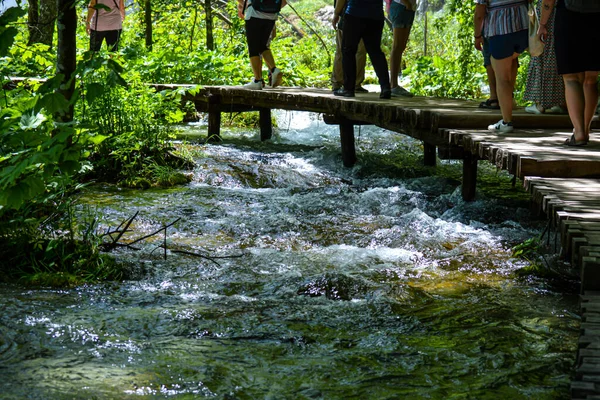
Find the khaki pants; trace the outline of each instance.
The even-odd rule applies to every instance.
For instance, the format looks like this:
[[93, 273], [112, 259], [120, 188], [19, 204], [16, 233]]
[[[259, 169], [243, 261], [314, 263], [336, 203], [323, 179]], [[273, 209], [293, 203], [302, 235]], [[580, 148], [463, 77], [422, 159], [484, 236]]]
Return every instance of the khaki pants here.
[[[338, 29], [336, 32], [336, 49], [334, 58], [333, 69], [331, 77], [331, 83], [334, 90], [342, 87], [344, 82], [342, 60], [342, 30]], [[359, 44], [356, 56], [357, 71], [356, 78], [356, 87], [361, 86], [365, 78], [366, 50], [362, 39]]]

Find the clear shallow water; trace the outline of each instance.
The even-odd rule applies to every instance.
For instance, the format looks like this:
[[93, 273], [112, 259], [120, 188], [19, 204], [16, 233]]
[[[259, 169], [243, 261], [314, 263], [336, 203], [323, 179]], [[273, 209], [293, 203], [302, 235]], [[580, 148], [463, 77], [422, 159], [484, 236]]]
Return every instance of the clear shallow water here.
[[[14, 286], [0, 286], [0, 397], [41, 399], [108, 398], [339, 399], [567, 399], [578, 334], [575, 296], [559, 294], [543, 281], [518, 279], [513, 272], [525, 264], [511, 258], [509, 246], [540, 233], [542, 224], [529, 219], [529, 211], [486, 198], [464, 204], [455, 182], [435, 176], [407, 179], [365, 171], [364, 165], [349, 169], [341, 167], [338, 132], [306, 114], [280, 114], [279, 131], [271, 144], [260, 144], [256, 132], [232, 136], [222, 144], [203, 147], [207, 157], [199, 159], [191, 185], [167, 190], [130, 191], [109, 187], [94, 187], [81, 199], [104, 216], [104, 226], [115, 226], [139, 210], [131, 238], [143, 236], [178, 218], [182, 218], [168, 233], [168, 248], [222, 258], [210, 260], [170, 251], [165, 261], [162, 256], [162, 237], [151, 238], [137, 251], [120, 251], [117, 256], [137, 267], [139, 279], [67, 290], [27, 289]], [[357, 134], [360, 154], [384, 160], [396, 151], [419, 151], [418, 143], [379, 129], [362, 127]]]

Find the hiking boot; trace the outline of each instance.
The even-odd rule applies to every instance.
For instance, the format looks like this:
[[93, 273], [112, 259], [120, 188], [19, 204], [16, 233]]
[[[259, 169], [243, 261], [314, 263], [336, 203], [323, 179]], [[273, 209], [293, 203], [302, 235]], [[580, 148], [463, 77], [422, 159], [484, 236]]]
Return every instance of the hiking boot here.
[[488, 130], [492, 131], [493, 132], [503, 133], [512, 132], [514, 129], [512, 122], [505, 123], [502, 119], [501, 120], [494, 124], [488, 126]]
[[357, 93], [368, 93], [369, 91], [363, 87], [359, 85], [360, 86], [356, 86], [355, 91]]
[[276, 67], [272, 70], [274, 71], [269, 71], [268, 76], [269, 74], [269, 82], [268, 87], [274, 88], [281, 85], [282, 81], [282, 73], [280, 69]]
[[344, 88], [341, 88], [336, 90], [332, 93], [336, 96], [349, 97], [355, 97], [355, 92], [353, 91], [349, 91]]
[[264, 83], [264, 82], [262, 79], [257, 81], [258, 80], [254, 79], [252, 81], [244, 85], [243, 86], [244, 89], [255, 90], [262, 90]]
[[391, 96], [396, 97], [413, 97], [414, 95], [412, 93], [400, 86], [398, 86], [391, 89]]
[[392, 91], [389, 89], [382, 89], [382, 90], [379, 97], [381, 98], [379, 99], [391, 99]]

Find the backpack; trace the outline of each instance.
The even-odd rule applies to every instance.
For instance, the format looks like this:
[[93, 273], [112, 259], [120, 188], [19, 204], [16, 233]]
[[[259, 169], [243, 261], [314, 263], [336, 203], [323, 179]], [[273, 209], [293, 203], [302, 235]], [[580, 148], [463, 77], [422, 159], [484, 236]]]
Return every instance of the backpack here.
[[277, 13], [281, 10], [282, 4], [282, 0], [250, 0], [252, 6], [254, 10], [263, 12], [268, 13]]
[[600, 0], [565, 0], [565, 6], [568, 10], [577, 12], [586, 13], [593, 13], [600, 12]]

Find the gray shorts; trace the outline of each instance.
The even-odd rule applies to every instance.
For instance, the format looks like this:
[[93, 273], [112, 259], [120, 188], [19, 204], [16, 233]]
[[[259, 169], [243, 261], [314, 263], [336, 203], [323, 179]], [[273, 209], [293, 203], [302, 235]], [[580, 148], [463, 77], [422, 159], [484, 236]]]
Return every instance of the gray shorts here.
[[415, 16], [415, 11], [407, 10], [405, 6], [393, 0], [391, 0], [389, 15], [392, 23], [393, 28], [410, 28], [413, 24]]

